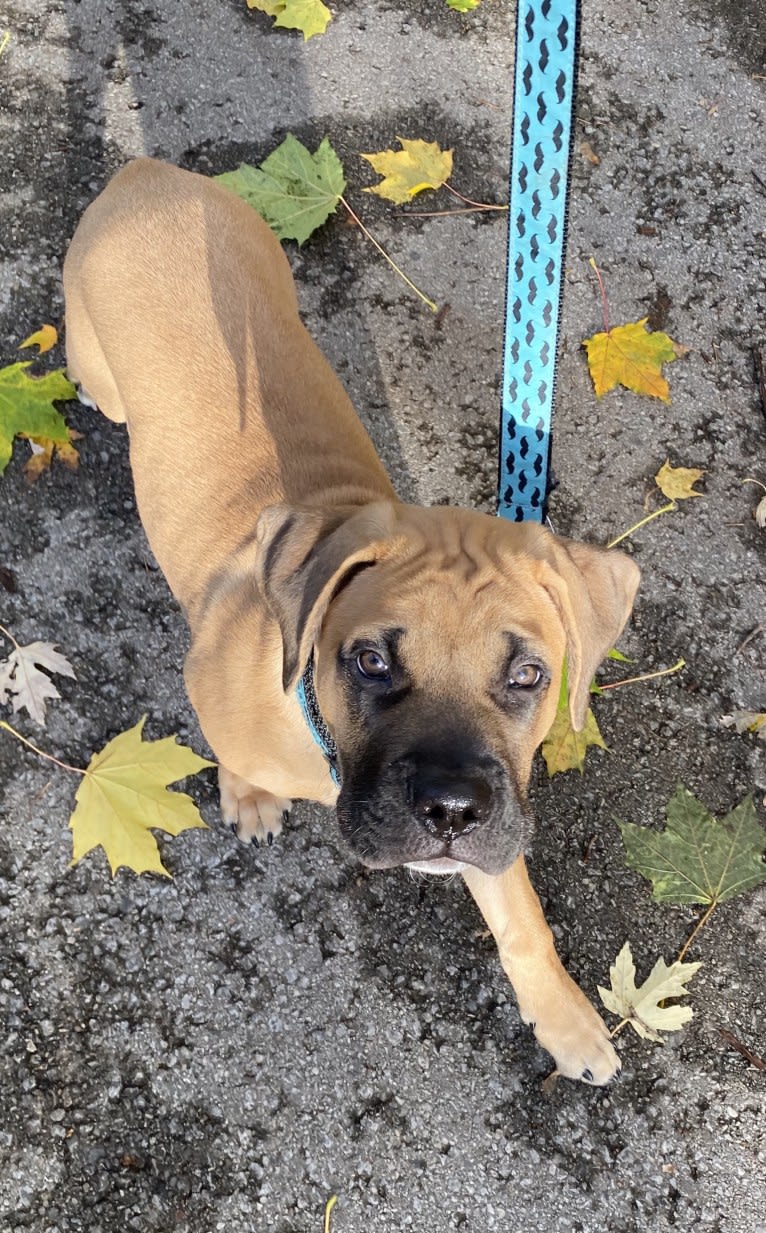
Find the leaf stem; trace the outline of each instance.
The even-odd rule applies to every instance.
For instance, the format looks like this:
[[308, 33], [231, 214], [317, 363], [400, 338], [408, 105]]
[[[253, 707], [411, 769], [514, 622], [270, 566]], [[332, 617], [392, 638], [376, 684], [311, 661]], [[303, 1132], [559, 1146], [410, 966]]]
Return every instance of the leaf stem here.
[[6, 30], [0, 39], [0, 57], [4, 53], [7, 47], [11, 37], [11, 34], [9, 30]]
[[14, 647], [18, 650], [20, 649], [20, 644], [16, 640], [12, 634], [0, 623], [0, 631], [9, 641], [13, 643]]
[[43, 758], [52, 762], [62, 769], [85, 776], [89, 773], [84, 769], [73, 766], [60, 760], [51, 754], [41, 750], [4, 720], [0, 720], [0, 728], [5, 729], [13, 735], [22, 743]]
[[630, 1023], [630, 1018], [624, 1018], [611, 1032], [609, 1037], [614, 1038]]
[[589, 264], [594, 271], [597, 279], [601, 295], [602, 303], [602, 312], [604, 328], [604, 332], [608, 334], [610, 329], [609, 322], [608, 300], [606, 295], [605, 286], [599, 269], [594, 258], [591, 256], [589, 260]]
[[718, 900], [714, 899], [703, 914], [696, 923], [694, 928], [681, 949], [679, 953], [677, 961], [682, 962], [697, 935], [706, 924], [714, 910], [718, 905]]
[[364, 234], [394, 270], [410, 288], [435, 314], [438, 310], [438, 306], [430, 299], [414, 284], [369, 231], [342, 194], [339, 199], [346, 209], [352, 219], [360, 228]]
[[325, 1207], [324, 1220], [324, 1233], [330, 1233], [330, 1225], [331, 1213], [337, 1201], [337, 1195], [331, 1195], [328, 1199]]
[[671, 512], [677, 510], [678, 506], [673, 500], [671, 502], [650, 514], [632, 526], [607, 544], [608, 550], [616, 546], [629, 536], [654, 519], [667, 512]]
[[509, 211], [509, 204], [480, 203], [466, 197], [452, 186], [449, 182], [445, 181], [442, 186], [467, 205], [477, 209], [484, 210]]
[[684, 658], [680, 658], [673, 666], [667, 669], [644, 674], [599, 686], [600, 693], [631, 684], [640, 683], [675, 673], [679, 671], [686, 666]]
[[477, 205], [461, 208], [457, 208], [441, 210], [429, 211], [407, 210], [397, 211], [396, 216], [402, 218], [407, 218], [418, 217], [422, 218], [429, 217], [445, 217], [461, 215], [497, 209], [507, 209], [507, 207], [499, 207], [488, 205]]

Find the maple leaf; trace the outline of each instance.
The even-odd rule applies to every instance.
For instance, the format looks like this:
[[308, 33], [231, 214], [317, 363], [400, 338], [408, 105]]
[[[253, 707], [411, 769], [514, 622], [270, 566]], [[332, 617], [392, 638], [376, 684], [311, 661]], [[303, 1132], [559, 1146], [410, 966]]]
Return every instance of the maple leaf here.
[[667, 806], [667, 824], [664, 833], [619, 820], [628, 865], [653, 883], [653, 899], [659, 902], [716, 905], [766, 880], [766, 868], [762, 856], [766, 842], [766, 834], [758, 822], [752, 798], [747, 797], [725, 818], [718, 820], [680, 783]]
[[478, 7], [480, 0], [446, 0], [447, 7], [459, 12], [465, 13]]
[[583, 342], [587, 352], [588, 364], [597, 397], [601, 396], [619, 384], [639, 394], [647, 394], [669, 403], [669, 386], [661, 374], [662, 364], [677, 359], [679, 348], [666, 333], [649, 331], [645, 328], [648, 318], [644, 318], [637, 322], [612, 328], [607, 332], [598, 333]]
[[54, 326], [50, 324], [45, 324], [32, 334], [19, 345], [19, 349], [25, 349], [34, 346], [38, 347], [38, 354], [42, 354], [52, 349], [56, 344], [58, 340], [58, 333]]
[[314, 155], [293, 134], [288, 134], [284, 141], [256, 168], [244, 163], [235, 171], [216, 176], [216, 180], [244, 199], [260, 213], [280, 239], [294, 238], [301, 244], [335, 211], [346, 186], [342, 164], [327, 138], [323, 139]]
[[298, 29], [304, 34], [304, 41], [324, 32], [332, 16], [329, 9], [319, 0], [247, 0], [247, 6], [261, 11], [275, 18], [275, 27]]
[[425, 189], [438, 189], [452, 174], [453, 156], [451, 150], [441, 150], [437, 143], [417, 139], [411, 140], [396, 137], [403, 149], [399, 151], [389, 150], [361, 155], [383, 179], [378, 185], [365, 188], [365, 192], [373, 193], [398, 204], [403, 204]]
[[53, 401], [65, 401], [76, 398], [76, 389], [67, 379], [62, 369], [34, 378], [24, 371], [30, 367], [31, 361], [13, 363], [0, 370], [0, 475], [4, 471], [11, 457], [14, 436], [19, 435], [45, 439], [59, 445], [69, 445], [70, 435], [63, 417], [53, 406]]
[[160, 858], [159, 850], [151, 829], [160, 829], [174, 836], [188, 829], [206, 827], [196, 806], [187, 794], [166, 791], [167, 785], [215, 765], [169, 737], [152, 742], [141, 741], [146, 715], [134, 727], [118, 735], [91, 759], [76, 795], [77, 805], [69, 823], [73, 836], [73, 864], [99, 845], [104, 848], [113, 876], [123, 864], [137, 873], [154, 872], [170, 877]]
[[69, 661], [56, 650], [56, 644], [40, 641], [22, 646], [5, 630], [0, 627], [1, 631], [14, 643], [14, 649], [5, 660], [0, 661], [0, 704], [11, 701], [14, 714], [24, 707], [34, 722], [41, 726], [45, 724], [46, 700], [59, 699], [60, 695], [51, 679], [42, 669], [72, 678], [76, 676]]
[[673, 467], [666, 461], [655, 476], [655, 481], [664, 495], [671, 500], [683, 500], [704, 495], [695, 490], [693, 486], [705, 473], [703, 470], [695, 468]]
[[568, 702], [567, 668], [565, 663], [563, 671], [556, 716], [541, 748], [549, 776], [575, 768], [583, 774], [585, 757], [588, 747], [593, 745], [606, 749], [608, 748], [602, 737], [592, 710], [588, 708], [584, 725], [581, 731], [577, 732], [572, 728]]
[[[28, 437], [33, 453], [24, 465], [23, 472], [25, 478], [29, 484], [35, 483], [44, 472], [50, 469], [54, 454], [69, 470], [76, 470], [79, 465], [80, 457], [75, 447], [71, 442], [82, 437], [81, 433], [68, 429], [70, 441], [64, 444], [58, 443], [42, 437]], [[22, 432], [21, 436], [26, 437]]]
[[626, 941], [610, 970], [611, 989], [596, 986], [603, 1005], [631, 1025], [639, 1035], [662, 1044], [664, 1039], [658, 1033], [680, 1030], [693, 1016], [692, 1007], [677, 1005], [667, 1006], [659, 1004], [670, 998], [685, 996], [689, 992], [685, 987], [701, 966], [700, 962], [690, 963], [676, 961], [669, 966], [660, 957], [643, 985], [637, 988], [635, 982], [635, 967], [629, 942]]

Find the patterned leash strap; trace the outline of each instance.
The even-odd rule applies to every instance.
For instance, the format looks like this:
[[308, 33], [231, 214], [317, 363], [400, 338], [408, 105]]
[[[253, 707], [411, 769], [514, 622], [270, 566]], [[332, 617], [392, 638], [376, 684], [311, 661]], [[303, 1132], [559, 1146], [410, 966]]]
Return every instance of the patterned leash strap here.
[[574, 110], [578, 21], [577, 0], [518, 0], [517, 15], [513, 129], [510, 188], [509, 234], [497, 514], [514, 521], [544, 520], [549, 484], [549, 461], [565, 243], [565, 220]]

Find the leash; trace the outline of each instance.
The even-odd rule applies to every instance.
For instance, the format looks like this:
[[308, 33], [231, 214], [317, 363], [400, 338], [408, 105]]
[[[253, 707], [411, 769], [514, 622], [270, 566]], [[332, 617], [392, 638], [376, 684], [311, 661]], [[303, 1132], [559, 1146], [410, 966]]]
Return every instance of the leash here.
[[[575, 91], [577, 24], [577, 0], [518, 0], [517, 17], [504, 348], [497, 515], [516, 521], [544, 519], [549, 486], [549, 464], [556, 357], [560, 316], [567, 198]], [[318, 706], [314, 683], [313, 651], [296, 691], [307, 727], [326, 759], [333, 782], [340, 786], [337, 747]]]
[[544, 519], [550, 483], [549, 468], [557, 347], [560, 321], [567, 201], [575, 94], [578, 0], [518, 0], [517, 9], [513, 125], [510, 183], [509, 229], [500, 434], [497, 515], [516, 521]]

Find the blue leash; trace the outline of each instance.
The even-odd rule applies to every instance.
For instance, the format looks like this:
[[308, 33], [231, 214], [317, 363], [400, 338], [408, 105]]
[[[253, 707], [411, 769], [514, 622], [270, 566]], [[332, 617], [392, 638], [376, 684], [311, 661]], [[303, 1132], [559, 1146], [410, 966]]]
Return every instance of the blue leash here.
[[[577, 0], [518, 0], [516, 47], [503, 380], [497, 514], [514, 521], [543, 521], [549, 486], [549, 462], [557, 344], [558, 339], [576, 63]], [[340, 784], [337, 749], [318, 706], [314, 686], [313, 652], [296, 692], [310, 733], [325, 755], [334, 783]]]
[[517, 7], [516, 45], [502, 404], [501, 412], [497, 515], [516, 521], [543, 521], [549, 487], [549, 464], [565, 241], [565, 219], [575, 94], [578, 0], [519, 0]]

